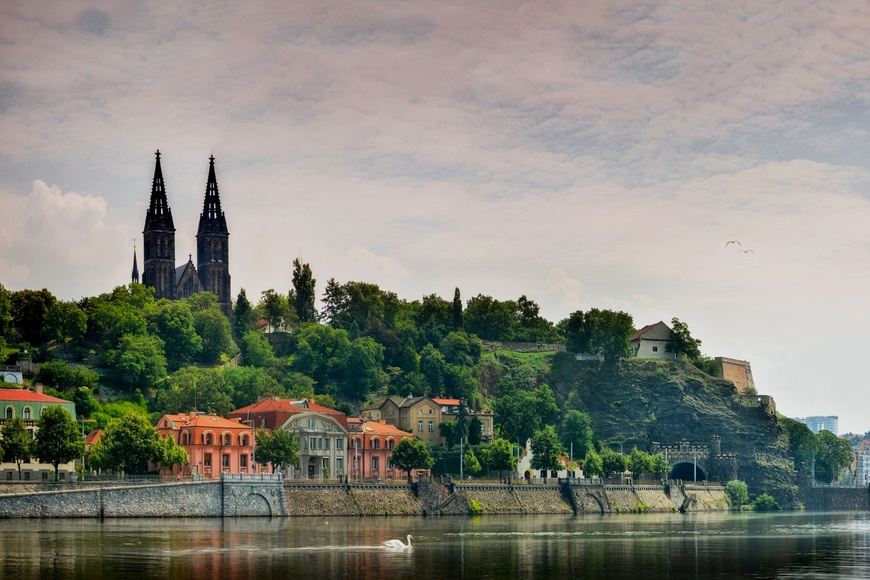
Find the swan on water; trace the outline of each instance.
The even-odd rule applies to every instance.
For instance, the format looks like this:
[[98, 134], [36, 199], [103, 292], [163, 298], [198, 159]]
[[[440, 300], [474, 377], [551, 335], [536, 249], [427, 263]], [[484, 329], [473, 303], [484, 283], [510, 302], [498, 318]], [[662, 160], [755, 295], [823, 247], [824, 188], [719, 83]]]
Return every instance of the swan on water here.
[[395, 539], [388, 540], [383, 542], [383, 544], [386, 548], [393, 549], [407, 549], [411, 548], [411, 539], [412, 537], [409, 533], [407, 536], [407, 545], [402, 542], [401, 540]]

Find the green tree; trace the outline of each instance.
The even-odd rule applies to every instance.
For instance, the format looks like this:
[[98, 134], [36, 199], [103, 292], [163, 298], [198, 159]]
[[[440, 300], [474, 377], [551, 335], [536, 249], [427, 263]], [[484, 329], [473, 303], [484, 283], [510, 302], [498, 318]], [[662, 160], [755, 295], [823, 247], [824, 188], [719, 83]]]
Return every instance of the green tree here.
[[236, 301], [233, 307], [233, 337], [238, 341], [249, 332], [256, 329], [256, 316], [254, 312], [253, 305], [247, 297], [245, 289], [241, 288]]
[[28, 461], [33, 457], [34, 449], [34, 442], [33, 437], [27, 429], [23, 419], [19, 417], [4, 421], [2, 428], [2, 449], [4, 456], [4, 461], [15, 463], [18, 470], [18, 480], [21, 480], [21, 464]]
[[46, 289], [37, 291], [27, 289], [13, 292], [10, 298], [10, 312], [13, 326], [22, 341], [37, 344], [45, 342], [47, 338], [45, 323], [45, 318], [52, 306], [57, 300], [55, 296]]
[[692, 362], [702, 357], [700, 349], [701, 341], [692, 337], [687, 325], [675, 317], [672, 320], [672, 339], [666, 346], [666, 351], [674, 353], [678, 355], [683, 355]]
[[48, 309], [45, 316], [45, 333], [48, 337], [66, 345], [67, 341], [80, 339], [85, 335], [87, 328], [87, 315], [72, 302], [56, 301]]
[[187, 451], [177, 443], [174, 437], [167, 435], [159, 439], [158, 444], [158, 454], [157, 461], [163, 469], [172, 470], [173, 467], [183, 465], [189, 461], [189, 457]]
[[458, 287], [456, 287], [454, 293], [452, 308], [453, 330], [456, 331], [463, 329], [463, 321], [462, 312], [463, 314], [462, 302], [460, 296], [460, 291]]
[[72, 389], [83, 386], [91, 388], [96, 388], [99, 383], [99, 375], [88, 368], [74, 368], [62, 361], [58, 360], [52, 360], [42, 364], [37, 376], [37, 380], [47, 386], [54, 387], [62, 391], [66, 391]]
[[260, 310], [268, 322], [271, 332], [282, 331], [289, 324], [292, 318], [290, 314], [291, 310], [287, 301], [282, 295], [276, 293], [273, 289], [262, 291], [260, 303], [256, 309]]
[[71, 416], [67, 410], [59, 406], [49, 406], [42, 409], [35, 440], [33, 454], [43, 462], [51, 464], [54, 468], [55, 474], [55, 482], [59, 480], [58, 468], [61, 463], [66, 463], [84, 454], [84, 442], [75, 419]]
[[493, 405], [495, 417], [495, 423], [503, 437], [522, 445], [545, 425], [552, 422], [559, 410], [552, 392], [548, 385], [543, 385], [535, 389], [527, 390], [515, 387], [499, 394]]
[[582, 464], [584, 473], [587, 477], [596, 475], [601, 476], [605, 474], [603, 461], [601, 456], [593, 450], [588, 451]]
[[302, 263], [298, 258], [293, 261], [292, 288], [289, 293], [289, 303], [294, 310], [300, 323], [315, 322], [317, 318], [317, 312], [315, 308], [315, 289], [316, 281], [313, 277], [309, 263]]
[[103, 446], [100, 468], [108, 468], [134, 474], [148, 473], [148, 462], [158, 463], [162, 458], [162, 446], [157, 432], [153, 427], [148, 419], [142, 415], [132, 412], [119, 419], [113, 420], [106, 428], [97, 445]]
[[346, 384], [345, 395], [350, 399], [363, 400], [368, 393], [376, 390], [382, 382], [382, 374], [381, 367], [384, 356], [384, 348], [373, 339], [369, 337], [360, 337], [351, 342], [349, 354], [345, 368]]
[[790, 418], [779, 415], [777, 415], [778, 422], [782, 427], [788, 439], [789, 448], [794, 464], [795, 468], [806, 470], [805, 473], [809, 473], [812, 467], [813, 460], [816, 456], [821, 454], [821, 443], [817, 436], [812, 432], [808, 426], [803, 423]]
[[657, 453], [652, 456], [651, 473], [655, 474], [660, 477], [666, 477], [670, 474], [671, 466], [662, 453]]
[[11, 310], [11, 294], [0, 282], [0, 339], [6, 339], [11, 338], [10, 328]]
[[749, 501], [748, 487], [744, 482], [736, 480], [726, 482], [725, 491], [731, 509], [739, 511], [743, 505], [747, 505]]
[[465, 328], [467, 332], [474, 334], [485, 340], [510, 341], [513, 337], [512, 331], [514, 319], [515, 303], [510, 301], [504, 302], [496, 300], [489, 296], [479, 294], [469, 300], [463, 315]]
[[160, 338], [149, 335], [123, 335], [116, 349], [110, 350], [107, 354], [107, 363], [119, 381], [129, 387], [137, 386], [146, 388], [150, 388], [166, 376], [166, 370], [167, 364], [163, 349], [163, 342]]
[[285, 395], [285, 389], [277, 380], [262, 369], [258, 368], [242, 366], [228, 366], [221, 369], [221, 374], [226, 384], [226, 392], [231, 394], [233, 407], [237, 409], [256, 402], [263, 398]]
[[474, 453], [473, 449], [469, 448], [463, 455], [463, 465], [464, 473], [474, 476], [481, 472], [482, 468], [479, 461]]
[[629, 469], [633, 474], [635, 478], [639, 478], [642, 473], [653, 473], [653, 462], [652, 457], [649, 453], [640, 450], [635, 446], [629, 455], [628, 460]]
[[595, 354], [602, 354], [606, 360], [611, 361], [631, 356], [631, 347], [628, 339], [634, 331], [632, 316], [622, 311], [601, 310], [593, 308], [587, 312], [577, 311], [571, 314], [568, 319], [560, 322], [559, 327], [566, 337], [567, 350], [572, 353]]
[[593, 439], [592, 424], [591, 418], [588, 414], [576, 410], [570, 409], [565, 414], [560, 425], [559, 436], [563, 446], [567, 449], [571, 450], [573, 444], [573, 456], [582, 460], [592, 448]]
[[419, 364], [420, 372], [425, 378], [429, 386], [429, 393], [437, 395], [443, 393], [444, 385], [444, 376], [447, 366], [442, 354], [432, 344], [427, 344], [420, 353]]
[[294, 369], [309, 376], [320, 384], [326, 384], [330, 378], [335, 380], [341, 378], [352, 347], [346, 330], [314, 324], [304, 326], [297, 336], [297, 348], [293, 363]]
[[487, 458], [487, 465], [490, 471], [498, 470], [501, 473], [505, 471], [512, 473], [516, 470], [518, 459], [514, 454], [512, 449], [511, 444], [508, 440], [499, 438], [493, 441], [488, 448]]
[[855, 456], [850, 442], [840, 438], [828, 431], [822, 429], [817, 436], [820, 445], [820, 452], [816, 459], [816, 480], [827, 485], [839, 478], [840, 470], [850, 465]]
[[263, 430], [256, 433], [256, 459], [258, 463], [263, 464], [271, 463], [273, 467], [281, 468], [295, 464], [299, 461], [299, 442], [296, 434], [282, 429], [276, 429], [271, 431]]
[[347, 294], [343, 287], [334, 278], [330, 278], [327, 282], [322, 301], [324, 305], [320, 315], [320, 319], [327, 324], [333, 325], [336, 320], [345, 309], [347, 304], [348, 299]]
[[626, 469], [628, 465], [627, 457], [621, 453], [614, 451], [606, 447], [601, 450], [600, 456], [602, 460], [604, 476], [609, 477], [615, 474], [621, 475]]
[[468, 443], [471, 445], [476, 445], [480, 444], [483, 433], [483, 422], [476, 416], [472, 416], [468, 421]]
[[556, 471], [560, 470], [562, 466], [559, 456], [563, 454], [563, 450], [557, 434], [551, 425], [546, 425], [545, 427], [534, 434], [531, 441], [531, 449], [533, 456], [530, 464], [532, 468], [537, 470]]
[[228, 320], [217, 305], [214, 307], [194, 312], [194, 325], [196, 332], [202, 340], [202, 351], [198, 358], [202, 363], [213, 364], [219, 361], [221, 354], [229, 352], [231, 343], [231, 328]]
[[416, 438], [411, 439], [403, 439], [394, 447], [391, 461], [397, 468], [408, 473], [408, 481], [411, 482], [411, 471], [415, 469], [429, 469], [434, 465], [434, 460], [422, 440]]
[[159, 336], [164, 341], [164, 347], [169, 362], [176, 368], [189, 361], [203, 350], [202, 340], [198, 335], [194, 326], [194, 316], [188, 303], [184, 301], [167, 301], [160, 310], [156, 320], [157, 331]]
[[187, 367], [174, 372], [167, 380], [166, 385], [157, 393], [157, 403], [165, 413], [176, 413], [194, 410], [225, 416], [234, 408], [231, 389], [219, 368], [209, 368]]
[[270, 366], [274, 361], [275, 357], [271, 346], [267, 338], [262, 332], [255, 330], [250, 330], [238, 341], [243, 355], [243, 363], [248, 366], [264, 368]]
[[528, 342], [545, 342], [549, 343], [560, 342], [563, 338], [551, 322], [539, 316], [540, 307], [536, 302], [523, 295], [516, 302], [516, 322], [514, 326], [513, 339], [517, 341]]
[[754, 510], [759, 511], [774, 511], [780, 509], [779, 505], [772, 496], [766, 493], [762, 493], [756, 497], [752, 504]]

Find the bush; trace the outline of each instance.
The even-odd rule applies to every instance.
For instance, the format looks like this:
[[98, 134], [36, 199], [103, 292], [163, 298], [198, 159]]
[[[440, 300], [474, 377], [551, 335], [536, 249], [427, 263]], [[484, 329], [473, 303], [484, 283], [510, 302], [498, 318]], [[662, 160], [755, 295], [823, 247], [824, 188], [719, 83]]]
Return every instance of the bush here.
[[472, 515], [478, 515], [483, 512], [483, 508], [480, 503], [476, 500], [472, 499], [469, 503], [469, 510]]
[[725, 487], [725, 493], [732, 510], [740, 510], [742, 506], [749, 503], [749, 498], [747, 485], [744, 482], [736, 480], [728, 481]]
[[757, 496], [752, 505], [754, 510], [759, 511], [772, 511], [781, 509], [779, 505], [772, 496], [766, 493], [763, 493]]

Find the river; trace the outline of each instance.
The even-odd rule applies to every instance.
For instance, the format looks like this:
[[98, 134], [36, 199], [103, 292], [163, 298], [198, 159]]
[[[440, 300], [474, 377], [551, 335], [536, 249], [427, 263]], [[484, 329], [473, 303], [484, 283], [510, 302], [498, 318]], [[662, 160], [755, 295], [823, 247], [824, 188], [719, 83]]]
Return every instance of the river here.
[[[418, 518], [295, 518], [88, 520], [5, 520], [3, 524], [0, 570], [1, 578], [229, 578], [263, 579], [268, 578], [446, 578], [646, 578], [870, 578], [870, 515], [866, 513], [785, 512], [781, 513], [711, 513], [585, 516], [506, 516]], [[413, 534], [411, 550], [385, 550], [382, 541]]]

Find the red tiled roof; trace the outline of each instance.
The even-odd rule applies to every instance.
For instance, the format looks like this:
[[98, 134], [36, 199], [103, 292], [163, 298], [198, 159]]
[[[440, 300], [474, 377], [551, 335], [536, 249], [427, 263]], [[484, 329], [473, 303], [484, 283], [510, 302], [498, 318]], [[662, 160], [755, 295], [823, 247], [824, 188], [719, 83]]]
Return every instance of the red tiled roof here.
[[308, 412], [320, 413], [331, 417], [337, 421], [346, 429], [348, 428], [346, 415], [340, 411], [316, 404], [311, 400], [295, 400], [271, 397], [233, 411], [229, 415], [230, 419], [240, 418], [244, 420], [248, 417], [265, 417], [268, 423], [265, 427], [272, 428], [278, 428], [292, 415]]
[[411, 433], [402, 430], [390, 424], [379, 421], [365, 421], [360, 423], [356, 430], [358, 432], [364, 432], [368, 434], [373, 435], [408, 437], [414, 437]]
[[645, 326], [633, 334], [629, 337], [629, 341], [637, 340], [639, 338], [654, 326], [656, 324], [651, 324]]
[[434, 398], [433, 399], [436, 403], [443, 406], [459, 406], [461, 403], [459, 399]]
[[233, 420], [213, 415], [201, 414], [194, 415], [181, 413], [179, 414], [167, 414], [162, 417], [158, 423], [158, 429], [167, 429], [162, 426], [164, 419], [168, 419], [173, 423], [172, 428], [193, 427], [223, 429], [249, 429], [249, 426], [241, 423], [237, 420]]
[[100, 439], [103, 433], [103, 429], [94, 429], [89, 432], [86, 437], [85, 441], [86, 445], [93, 445], [97, 443]]
[[37, 402], [44, 403], [71, 403], [71, 401], [66, 400], [38, 393], [24, 389], [0, 389], [0, 400], [7, 401]]

